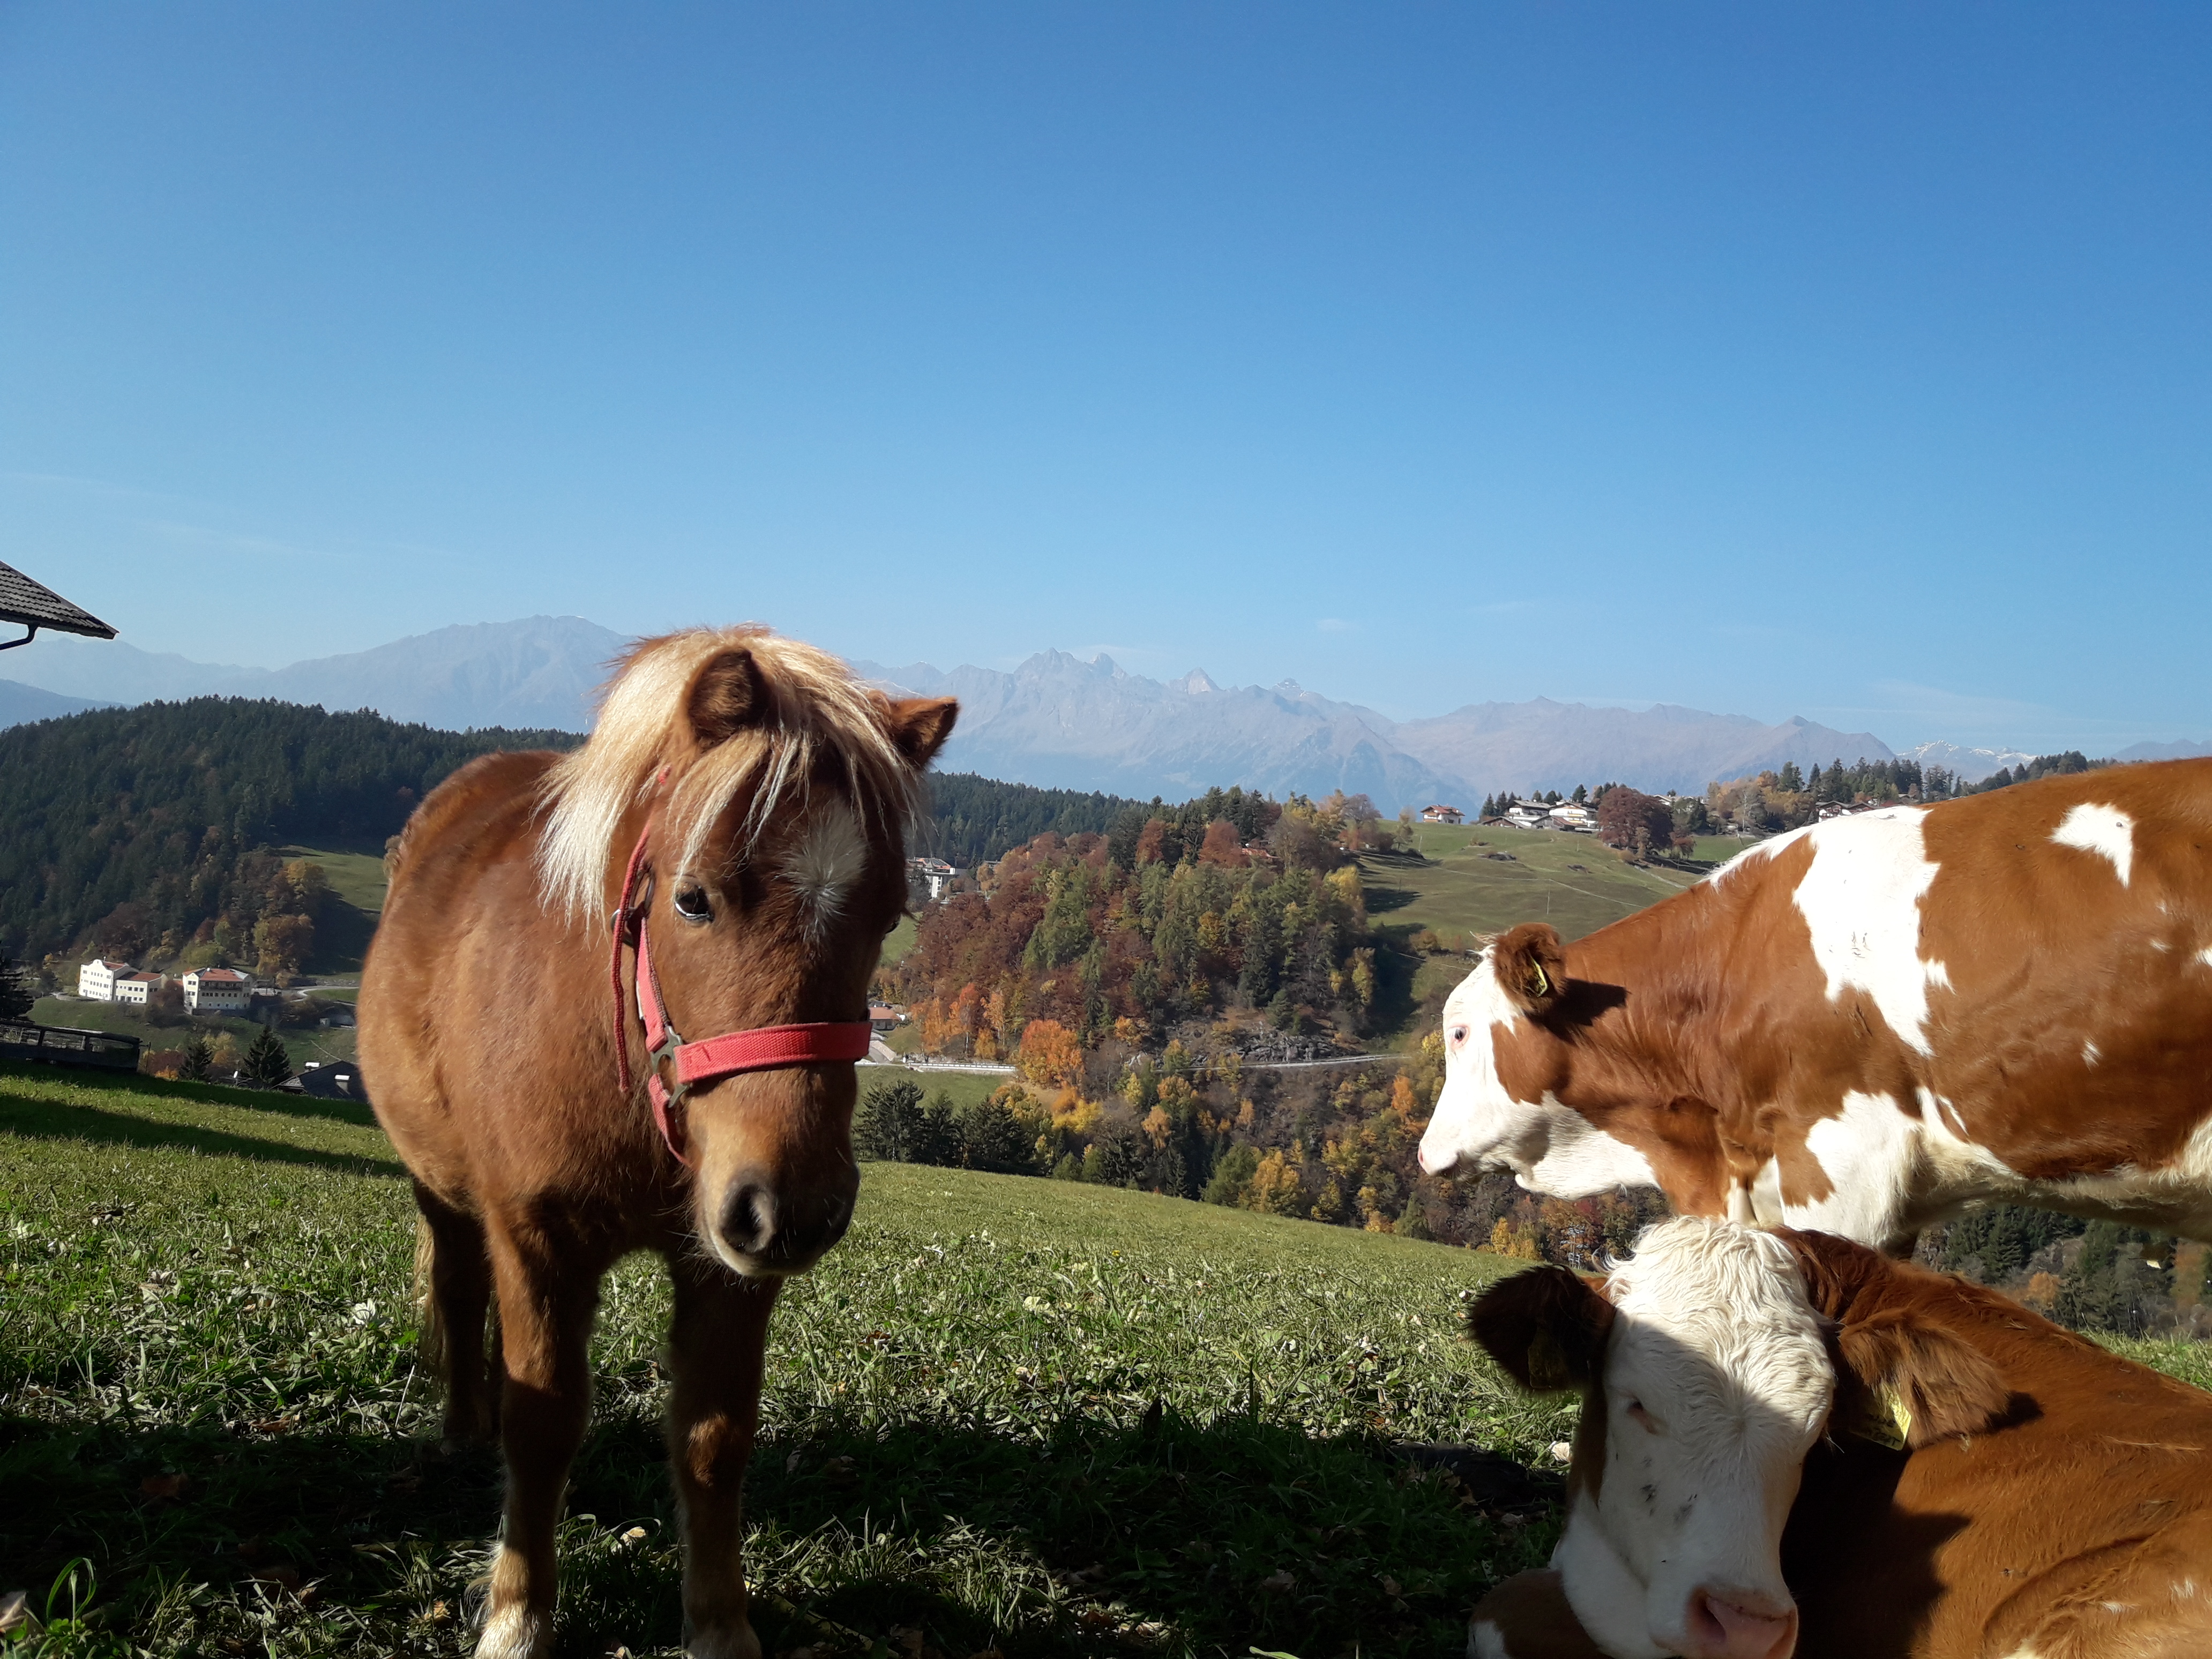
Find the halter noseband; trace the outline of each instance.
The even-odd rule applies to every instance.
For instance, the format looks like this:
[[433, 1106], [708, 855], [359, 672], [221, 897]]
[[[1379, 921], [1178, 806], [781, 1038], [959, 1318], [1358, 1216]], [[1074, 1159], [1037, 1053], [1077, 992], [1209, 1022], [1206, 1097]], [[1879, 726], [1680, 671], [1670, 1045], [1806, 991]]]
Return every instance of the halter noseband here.
[[[646, 925], [653, 889], [646, 861], [650, 824], [636, 842], [627, 866], [620, 903], [611, 919], [613, 938], [611, 964], [614, 1042], [621, 1091], [628, 1098], [634, 1086], [628, 1053], [623, 955], [625, 944], [635, 951], [635, 996], [647, 1054], [647, 1085], [657, 1127], [673, 1157], [689, 1168], [676, 1109], [690, 1088], [740, 1073], [834, 1062], [853, 1062], [866, 1057], [873, 1030], [869, 1022], [819, 1022], [755, 1028], [687, 1043], [672, 1026], [652, 962]], [[673, 1086], [662, 1078], [663, 1062], [672, 1062]]]

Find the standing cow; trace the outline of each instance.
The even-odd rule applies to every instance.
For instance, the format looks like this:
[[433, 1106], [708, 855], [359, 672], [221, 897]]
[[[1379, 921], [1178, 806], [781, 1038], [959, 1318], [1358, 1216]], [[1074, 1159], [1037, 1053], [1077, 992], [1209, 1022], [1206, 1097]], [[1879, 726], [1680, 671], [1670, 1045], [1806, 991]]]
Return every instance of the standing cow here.
[[1679, 1212], [1821, 1230], [1900, 1252], [1920, 1230], [1976, 1200], [2028, 1203], [2212, 1240], [2212, 760], [2136, 765], [2041, 781], [1929, 807], [1895, 807], [1814, 825], [1754, 848], [1694, 888], [1569, 945], [1540, 923], [1508, 931], [1446, 1002], [1447, 1082], [1420, 1149], [1427, 1171], [1507, 1167], [1529, 1191], [1573, 1198], [1623, 1184], [1661, 1187]]

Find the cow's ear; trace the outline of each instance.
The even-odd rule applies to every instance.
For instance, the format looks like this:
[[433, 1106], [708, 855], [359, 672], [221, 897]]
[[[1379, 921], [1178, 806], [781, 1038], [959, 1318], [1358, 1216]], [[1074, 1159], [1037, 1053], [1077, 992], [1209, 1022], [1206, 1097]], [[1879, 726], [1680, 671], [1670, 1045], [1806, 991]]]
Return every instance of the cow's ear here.
[[1547, 1012], [1563, 999], [1568, 984], [1562, 944], [1555, 930], [1547, 923], [1523, 923], [1507, 931], [1491, 949], [1489, 957], [1498, 986], [1517, 1007], [1533, 1015]]
[[881, 699], [886, 730], [897, 752], [917, 771], [926, 768], [953, 732], [959, 706], [956, 699], [921, 698], [896, 701]]
[[1995, 1365], [1964, 1338], [1913, 1310], [1887, 1310], [1843, 1325], [1835, 1337], [1838, 1353], [1872, 1398], [1872, 1415], [1914, 1450], [1945, 1438], [1984, 1432], [2007, 1418], [2012, 1395]]
[[1468, 1321], [1469, 1335], [1524, 1389], [1541, 1392], [1594, 1387], [1601, 1373], [1603, 1347], [1613, 1316], [1613, 1306], [1586, 1281], [1562, 1267], [1546, 1266], [1519, 1272], [1486, 1289], [1470, 1310]]

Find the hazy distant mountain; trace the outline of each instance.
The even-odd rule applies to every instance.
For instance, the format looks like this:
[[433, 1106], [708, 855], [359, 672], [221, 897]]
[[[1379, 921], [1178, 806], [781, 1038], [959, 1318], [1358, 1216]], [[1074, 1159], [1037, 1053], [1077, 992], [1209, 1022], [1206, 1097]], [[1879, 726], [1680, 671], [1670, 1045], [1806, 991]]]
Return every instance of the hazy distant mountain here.
[[239, 684], [265, 675], [268, 671], [197, 662], [178, 654], [149, 653], [119, 640], [102, 640], [56, 634], [42, 634], [8, 666], [27, 684], [64, 696], [118, 704], [132, 704], [160, 699], [174, 700], [222, 690], [235, 690]]
[[252, 694], [337, 709], [372, 708], [391, 718], [451, 729], [495, 726], [582, 731], [591, 726], [593, 693], [607, 676], [608, 665], [629, 642], [625, 637], [580, 617], [535, 617], [515, 623], [453, 626], [360, 653], [304, 661], [272, 672], [256, 683]]
[[1320, 796], [1334, 789], [1368, 793], [1385, 813], [1439, 799], [1468, 807], [1491, 793], [1618, 781], [1649, 789], [1689, 789], [1796, 760], [1801, 765], [1893, 757], [1888, 747], [1869, 733], [1843, 733], [1798, 719], [1770, 727], [1751, 719], [1666, 707], [1639, 712], [1551, 702], [1474, 705], [1435, 719], [1397, 723], [1368, 708], [1326, 700], [1287, 680], [1273, 688], [1222, 689], [1200, 670], [1164, 683], [1130, 674], [1103, 656], [1091, 663], [1054, 651], [1033, 657], [1010, 673], [966, 666], [945, 673], [923, 663], [896, 669], [856, 662], [859, 672], [914, 692], [958, 696], [963, 707], [942, 766], [1027, 783], [1175, 798], [1215, 783]]
[[1796, 761], [1802, 767], [1860, 759], [1888, 760], [1893, 754], [1880, 739], [1866, 732], [1843, 733], [1798, 717], [1771, 726], [1746, 716], [1712, 714], [1668, 704], [1638, 711], [1536, 699], [1527, 702], [1469, 705], [1446, 715], [1398, 724], [1391, 733], [1398, 746], [1438, 770], [1463, 779], [1468, 793], [1571, 787], [1577, 782], [1617, 781], [1650, 791], [1701, 792], [1709, 781], [1735, 779]]
[[2183, 740], [2166, 744], [2142, 743], [2119, 750], [2115, 757], [2123, 761], [2142, 761], [2185, 758], [2212, 756], [2212, 740]]
[[1040, 786], [1096, 789], [1133, 797], [1185, 798], [1213, 785], [1239, 784], [1274, 793], [1366, 793], [1385, 811], [1451, 792], [1452, 782], [1397, 749], [1387, 736], [1389, 722], [1375, 712], [1322, 699], [1287, 681], [1274, 688], [1221, 689], [1200, 670], [1168, 683], [1127, 673], [1103, 654], [1090, 664], [1060, 651], [1032, 656], [1011, 673], [965, 665], [945, 673], [923, 663], [894, 670], [856, 661], [856, 671], [883, 684], [916, 693], [957, 696], [962, 702], [959, 721], [939, 767]]
[[47, 719], [108, 705], [99, 702], [65, 696], [10, 680], [0, 679], [0, 728]]
[[2008, 769], [2035, 758], [2032, 755], [2009, 749], [1965, 748], [1946, 741], [1928, 741], [1900, 752], [1903, 757], [1914, 760], [1925, 766], [1941, 766], [1953, 772], [1964, 782], [1978, 783], [2001, 769]]
[[304, 660], [275, 671], [196, 663], [176, 654], [145, 653], [121, 641], [42, 637], [33, 647], [39, 657], [20, 665], [34, 686], [71, 696], [123, 704], [212, 694], [270, 697], [337, 710], [369, 708], [392, 718], [452, 729], [495, 726], [582, 731], [591, 724], [593, 692], [605, 677], [607, 664], [628, 642], [625, 637], [582, 618], [569, 617], [450, 627], [358, 653]]

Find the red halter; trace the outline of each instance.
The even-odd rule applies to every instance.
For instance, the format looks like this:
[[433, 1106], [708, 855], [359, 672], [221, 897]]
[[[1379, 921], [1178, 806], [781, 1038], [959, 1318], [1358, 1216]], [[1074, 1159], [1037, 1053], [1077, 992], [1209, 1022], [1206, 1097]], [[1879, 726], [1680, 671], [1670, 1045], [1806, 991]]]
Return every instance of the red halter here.
[[[613, 1003], [613, 1036], [622, 1093], [627, 1097], [633, 1086], [629, 1057], [622, 956], [626, 943], [635, 950], [635, 994], [650, 1066], [646, 1081], [657, 1126], [672, 1155], [688, 1168], [675, 1109], [690, 1088], [738, 1073], [834, 1062], [853, 1062], [866, 1057], [873, 1031], [869, 1022], [823, 1022], [756, 1028], [688, 1043], [672, 1028], [650, 954], [645, 924], [651, 897], [650, 883], [641, 901], [637, 891], [645, 866], [649, 824], [630, 854], [619, 906], [613, 915], [611, 979]], [[661, 1075], [662, 1061], [673, 1061], [674, 1082], [672, 1088]]]

